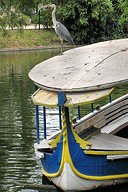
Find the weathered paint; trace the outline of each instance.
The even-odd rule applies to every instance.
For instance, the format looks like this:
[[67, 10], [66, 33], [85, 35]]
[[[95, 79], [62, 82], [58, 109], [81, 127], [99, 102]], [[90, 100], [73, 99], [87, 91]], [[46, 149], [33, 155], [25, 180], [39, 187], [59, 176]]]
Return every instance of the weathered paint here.
[[[95, 102], [100, 99], [106, 97], [110, 95], [113, 90], [113, 88], [111, 89], [102, 90], [90, 92], [78, 93], [66, 93], [67, 100], [64, 104], [65, 107], [75, 106], [75, 105], [77, 106], [85, 104], [87, 104]], [[52, 92], [45, 90], [39, 89], [32, 95], [32, 99], [35, 105], [41, 105], [51, 107], [57, 107], [58, 105], [58, 93], [56, 92]]]

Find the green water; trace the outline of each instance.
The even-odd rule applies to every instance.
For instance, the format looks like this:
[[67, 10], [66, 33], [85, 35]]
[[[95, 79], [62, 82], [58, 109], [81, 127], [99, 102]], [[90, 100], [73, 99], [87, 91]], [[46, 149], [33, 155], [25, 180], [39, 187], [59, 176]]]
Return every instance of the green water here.
[[[41, 167], [39, 159], [35, 158], [33, 146], [36, 141], [36, 126], [35, 107], [32, 102], [30, 97], [34, 90], [34, 85], [28, 77], [28, 73], [33, 66], [42, 61], [59, 53], [59, 51], [47, 50], [45, 51], [19, 52], [15, 52], [3, 54], [0, 54], [0, 192], [11, 192], [15, 191], [18, 187], [22, 187], [26, 184], [41, 184], [42, 180]], [[53, 108], [54, 109], [47, 109], [47, 121], [48, 135], [54, 132], [58, 129], [58, 110]], [[112, 94], [112, 98], [116, 98], [120, 94], [127, 93], [128, 85], [120, 88]], [[40, 108], [40, 128], [41, 126], [40, 136], [43, 137], [43, 129], [42, 108]], [[77, 115], [76, 107], [74, 110], [71, 110], [71, 116]], [[82, 116], [85, 112], [85, 108], [81, 108]], [[90, 105], [87, 108], [88, 112], [90, 109]], [[107, 102], [107, 100], [104, 101]]]
[[[50, 51], [46, 51], [30, 52], [19, 52], [4, 54], [0, 54], [0, 191], [14, 191], [15, 188], [27, 184], [36, 184], [41, 183], [41, 178], [40, 161], [35, 157], [34, 153], [33, 146], [36, 141], [36, 135], [35, 112], [35, 107], [31, 101], [30, 95], [33, 93], [35, 88], [33, 83], [28, 77], [28, 73], [33, 66], [42, 61], [57, 54], [57, 51]], [[48, 118], [53, 121], [53, 126], [49, 133], [54, 132], [58, 116], [56, 109], [52, 109], [47, 112]], [[42, 123], [42, 118], [40, 122]]]

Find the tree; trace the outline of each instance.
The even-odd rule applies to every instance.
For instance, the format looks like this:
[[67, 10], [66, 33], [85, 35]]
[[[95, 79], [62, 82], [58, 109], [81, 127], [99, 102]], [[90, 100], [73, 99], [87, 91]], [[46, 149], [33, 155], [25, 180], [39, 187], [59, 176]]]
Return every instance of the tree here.
[[0, 6], [6, 8], [6, 10], [10, 10], [11, 6], [12, 6], [17, 10], [21, 11], [22, 12], [29, 12], [29, 10], [31, 10], [33, 8], [37, 7], [37, 6], [40, 2], [40, 0], [26, 0], [28, 1], [24, 0], [0, 0]]
[[61, 17], [62, 21], [71, 32], [72, 30], [72, 34], [75, 39], [75, 42], [82, 44], [88, 43], [92, 43], [101, 40], [106, 34], [106, 24], [111, 21], [112, 24], [113, 16], [113, 6], [111, 0], [104, 0], [106, 1], [100, 0], [89, 0], [91, 1], [85, 0], [80, 0], [76, 1], [70, 0], [67, 4], [65, 0], [65, 2], [58, 12], [58, 14]]
[[125, 0], [118, 0], [118, 2], [117, 6], [120, 11], [121, 11], [120, 22], [121, 23], [123, 23], [128, 22], [128, 0], [123, 1]]
[[115, 11], [112, 0], [89, 0], [91, 1], [85, 0], [76, 0], [78, 1], [71, 0], [65, 1], [67, 0], [63, 0], [63, 5], [62, 7], [58, 6], [57, 13], [57, 18], [62, 21], [63, 24], [68, 28], [72, 35], [74, 40], [75, 40], [75, 43], [85, 44], [90, 43], [92, 43], [105, 40], [119, 38], [124, 36], [123, 25], [119, 25], [118, 20], [119, 20], [119, 16], [118, 15]]
[[[70, 31], [75, 43], [80, 44], [86, 44], [111, 39], [120, 38], [124, 37], [128, 30], [123, 23], [128, 20], [128, 0], [73, 0], [52, 0], [52, 3], [55, 3], [57, 6], [57, 10], [56, 14], [57, 20], [62, 22], [68, 29]], [[0, 2], [2, 7], [4, 7], [8, 12], [13, 4], [17, 12], [21, 12], [27, 15], [31, 15], [33, 9], [37, 11], [38, 5], [40, 2], [44, 4], [51, 3], [51, 0], [1, 0]], [[41, 10], [41, 23], [46, 27], [52, 26], [51, 11], [47, 10]], [[38, 16], [33, 17], [33, 22], [37, 21]], [[115, 6], [117, 4], [118, 1], [118, 12]], [[121, 21], [119, 24], [119, 18], [121, 14]]]

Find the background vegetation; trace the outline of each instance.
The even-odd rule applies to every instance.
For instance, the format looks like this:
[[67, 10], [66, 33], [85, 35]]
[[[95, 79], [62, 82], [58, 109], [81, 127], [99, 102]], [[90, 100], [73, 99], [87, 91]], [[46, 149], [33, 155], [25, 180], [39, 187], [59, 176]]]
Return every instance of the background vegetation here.
[[[16, 27], [19, 30], [20, 34], [23, 28], [23, 25], [27, 25], [31, 18], [31, 22], [35, 24], [39, 23], [39, 18], [37, 9], [40, 2], [44, 4], [51, 3], [55, 3], [57, 6], [57, 10], [56, 15], [57, 19], [63, 23], [67, 27], [71, 34], [76, 44], [87, 44], [107, 40], [112, 39], [123, 38], [128, 36], [128, 0], [69, 0], [41, 0], [43, 1], [37, 0], [0, 0], [0, 15], [1, 13], [0, 22], [0, 27], [2, 35], [7, 35], [6, 27], [9, 26], [12, 30]], [[50, 26], [52, 28], [51, 14], [51, 10], [41, 10], [40, 22], [41, 22], [48, 31]], [[13, 12], [11, 9], [12, 5], [15, 9]]]
[[59, 46], [60, 43], [58, 38], [55, 33], [54, 30], [35, 30], [25, 30], [22, 34], [18, 32], [20, 31], [14, 30], [9, 30], [7, 35], [3, 38], [3, 36], [0, 32], [0, 49], [9, 49], [14, 48], [12, 49], [19, 48], [37, 47], [48, 46]]

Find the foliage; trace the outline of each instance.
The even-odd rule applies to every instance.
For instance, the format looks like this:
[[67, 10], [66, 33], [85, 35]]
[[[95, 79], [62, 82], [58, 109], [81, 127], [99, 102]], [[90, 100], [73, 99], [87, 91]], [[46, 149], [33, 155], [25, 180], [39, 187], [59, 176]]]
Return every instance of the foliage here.
[[13, 6], [17, 9], [24, 11], [26, 9], [30, 9], [34, 7], [36, 6], [34, 5], [36, 5], [41, 1], [37, 0], [26, 0], [28, 1], [24, 0], [2, 0], [0, 1], [1, 7], [5, 7], [9, 10], [11, 6]]
[[3, 38], [3, 36], [0, 31], [0, 49], [7, 48], [24, 48], [31, 47], [44, 46], [48, 46], [59, 45], [60, 43], [60, 42], [54, 31], [55, 30], [25, 30], [23, 34], [21, 36], [17, 30], [16, 31], [12, 30], [9, 30], [8, 33], [8, 35]]
[[115, 13], [113, 5], [111, 0], [89, 0], [91, 1], [85, 0], [79, 0], [77, 1], [69, 0], [67, 5], [66, 0], [64, 5], [58, 11], [58, 16], [60, 17], [62, 21], [72, 34], [73, 38], [74, 38], [76, 43], [84, 44], [87, 43], [92, 43], [103, 40], [112, 39], [116, 37], [114, 36], [118, 37], [119, 32], [119, 36], [123, 33], [122, 28], [118, 23], [118, 18]]
[[23, 20], [23, 25], [28, 25], [32, 22], [31, 21], [30, 17], [22, 13], [20, 15], [22, 16]]
[[119, 11], [120, 9], [121, 13], [121, 14], [119, 22], [122, 23], [128, 22], [128, 0], [123, 1], [125, 0], [118, 0], [118, 4], [117, 5]]
[[[53, 24], [52, 25], [51, 14], [50, 10], [44, 10], [46, 9], [40, 11], [40, 23], [43, 24], [44, 27], [48, 29], [50, 27], [51, 28]], [[34, 24], [39, 24], [39, 15], [35, 14], [37, 15], [34, 14], [32, 17], [31, 23], [32, 22]]]
[[[44, 25], [45, 28], [49, 28], [50, 27], [51, 28], [53, 24], [52, 21], [51, 17], [52, 19], [51, 11], [53, 10], [49, 9], [46, 8], [47, 9], [45, 9], [45, 8], [40, 10], [40, 23]], [[42, 0], [41, 3], [45, 5], [45, 4], [49, 4], [50, 2], [50, 0]], [[56, 2], [54, 1], [51, 2], [56, 4]]]
[[7, 22], [9, 26], [10, 29], [11, 27], [12, 31], [16, 26], [17, 28], [18, 19], [19, 19], [17, 14], [15, 12], [11, 11], [12, 12], [9, 12], [7, 16], [8, 16], [7, 19], [8, 17], [8, 22]]
[[[118, 22], [119, 20], [120, 14], [115, 8], [116, 3], [117, 5], [118, 0], [89, 0], [91, 1], [85, 0], [76, 0], [78, 1], [70, 0], [52, 0], [54, 1], [48, 0], [42, 0], [43, 5], [44, 4], [51, 3], [55, 3], [57, 6], [57, 10], [56, 14], [57, 20], [62, 22], [68, 29], [70, 31], [73, 38], [76, 44], [86, 44], [111, 39], [120, 38], [124, 37], [127, 32], [127, 28], [122, 24]], [[41, 18], [41, 22], [45, 27], [51, 26], [51, 13], [46, 10], [41, 10], [42, 20]]]
[[7, 23], [7, 17], [5, 16], [2, 18], [1, 16], [0, 21], [0, 29], [3, 36], [6, 36], [7, 34], [7, 29], [6, 31]]
[[39, 22], [39, 16], [37, 15], [33, 15], [31, 19], [31, 23], [36, 24], [40, 23]]
[[[20, 12], [24, 13], [28, 15], [32, 15], [32, 9], [34, 14], [37, 10], [38, 5], [40, 2], [44, 4], [51, 3], [55, 3], [57, 6], [57, 10], [56, 14], [57, 20], [62, 22], [66, 26], [70, 32], [76, 44], [85, 44], [92, 43], [105, 40], [125, 37], [128, 33], [128, 28], [126, 25], [128, 18], [128, 0], [75, 0], [36, 0], [1, 0], [0, 3], [2, 8], [3, 6], [8, 14], [12, 5], [16, 8], [16, 13], [10, 13], [8, 22], [12, 30], [16, 25], [20, 30], [25, 23], [25, 19], [18, 14]], [[50, 9], [46, 10], [47, 9], [43, 9], [39, 12], [41, 13], [40, 20], [41, 24], [42, 24], [47, 28], [52, 27], [51, 11]], [[39, 21], [38, 14], [32, 16], [32, 23], [37, 24]], [[119, 18], [121, 14], [121, 19]], [[122, 23], [125, 22], [125, 25]], [[121, 21], [119, 24], [119, 20]]]
[[23, 33], [23, 29], [22, 31], [24, 25], [28, 24], [26, 23], [29, 18], [23, 14], [11, 11], [6, 13], [8, 14], [5, 16], [1, 16], [0, 19], [0, 28], [3, 36], [7, 35], [8, 33], [6, 28], [8, 27], [13, 30], [15, 28], [21, 33], [19, 34]]
[[53, 24], [52, 21], [51, 17], [52, 19], [51, 10], [49, 9], [45, 9], [41, 10], [41, 18], [40, 22], [45, 26], [43, 27], [49, 28], [47, 27], [52, 27]]

